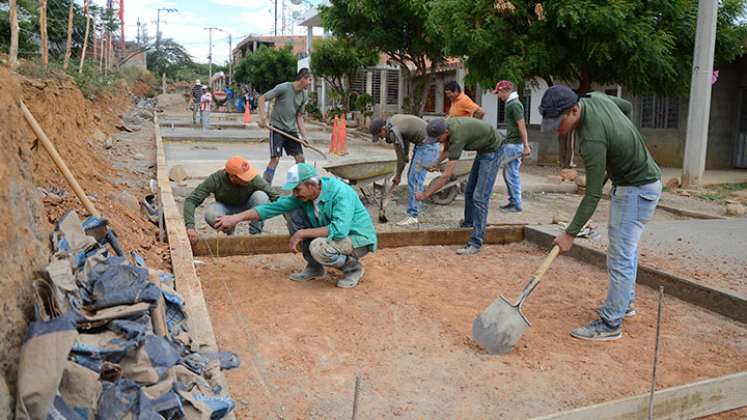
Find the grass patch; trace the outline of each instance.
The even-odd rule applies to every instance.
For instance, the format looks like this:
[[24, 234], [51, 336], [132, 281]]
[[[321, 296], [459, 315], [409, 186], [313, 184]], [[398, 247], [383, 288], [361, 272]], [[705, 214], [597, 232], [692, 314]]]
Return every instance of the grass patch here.
[[692, 196], [709, 201], [722, 201], [728, 198], [733, 192], [741, 190], [747, 190], [747, 183], [739, 183], [737, 184], [722, 184], [712, 185], [705, 187], [701, 190], [695, 191], [690, 191]]

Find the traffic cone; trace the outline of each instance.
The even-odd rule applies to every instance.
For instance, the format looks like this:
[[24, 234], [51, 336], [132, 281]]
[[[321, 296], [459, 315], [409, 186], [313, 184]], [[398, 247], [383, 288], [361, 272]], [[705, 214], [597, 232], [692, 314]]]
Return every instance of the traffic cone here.
[[337, 148], [337, 124], [338, 120], [336, 116], [332, 122], [332, 127], [330, 144], [329, 151], [330, 154], [336, 154]]
[[346, 118], [343, 116], [341, 119], [339, 128], [338, 153], [341, 155], [348, 155], [348, 149], [346, 139]]
[[251, 122], [251, 108], [250, 104], [246, 103], [245, 108], [243, 119], [244, 124], [250, 124]]

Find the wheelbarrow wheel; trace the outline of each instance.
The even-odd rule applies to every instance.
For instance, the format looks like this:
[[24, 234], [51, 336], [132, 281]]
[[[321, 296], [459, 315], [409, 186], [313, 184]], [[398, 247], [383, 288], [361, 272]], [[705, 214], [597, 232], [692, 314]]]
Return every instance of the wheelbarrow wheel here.
[[[455, 199], [458, 194], [460, 189], [459, 185], [453, 185], [449, 187], [441, 190], [431, 195], [430, 199], [434, 204], [441, 205], [448, 205], [452, 203]], [[429, 187], [439, 180], [442, 177], [438, 176], [429, 183]]]

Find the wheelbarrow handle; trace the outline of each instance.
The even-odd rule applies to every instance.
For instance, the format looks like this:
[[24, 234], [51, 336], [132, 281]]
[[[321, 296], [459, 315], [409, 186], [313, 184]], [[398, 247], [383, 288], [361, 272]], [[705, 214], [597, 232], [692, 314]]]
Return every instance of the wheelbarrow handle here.
[[520, 308], [524, 302], [539, 284], [542, 277], [555, 259], [559, 255], [560, 249], [556, 244], [551, 250], [543, 262], [531, 278], [524, 288], [515, 305]]

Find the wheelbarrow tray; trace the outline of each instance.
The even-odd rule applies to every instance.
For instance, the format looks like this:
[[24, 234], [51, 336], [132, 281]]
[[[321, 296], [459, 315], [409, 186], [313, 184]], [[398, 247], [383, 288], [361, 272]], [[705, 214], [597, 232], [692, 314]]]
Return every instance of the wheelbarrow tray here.
[[[471, 170], [472, 166], [474, 162], [474, 158], [463, 158], [458, 160], [454, 169], [452, 176], [453, 178], [457, 178], [465, 176], [469, 174]], [[445, 170], [446, 162], [441, 165], [441, 171]]]
[[347, 180], [351, 184], [370, 182], [393, 175], [397, 165], [397, 159], [381, 159], [377, 160], [351, 160], [332, 163], [322, 166], [325, 170], [340, 178]]

